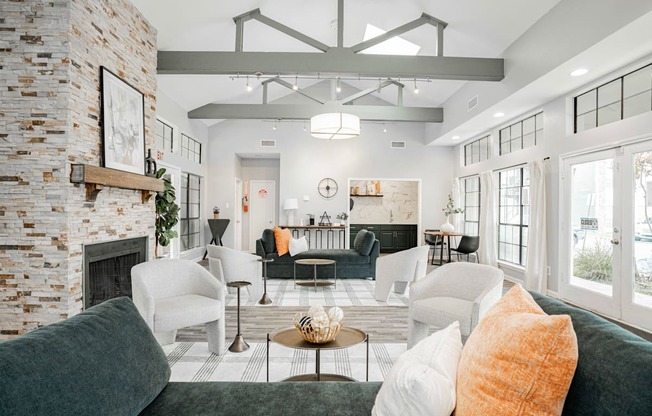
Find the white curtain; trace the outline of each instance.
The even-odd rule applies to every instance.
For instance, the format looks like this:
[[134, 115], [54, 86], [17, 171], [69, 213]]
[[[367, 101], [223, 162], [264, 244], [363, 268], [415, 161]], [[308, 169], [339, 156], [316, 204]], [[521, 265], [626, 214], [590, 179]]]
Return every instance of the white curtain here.
[[488, 171], [480, 174], [480, 186], [481, 196], [480, 209], [479, 236], [480, 243], [478, 252], [480, 263], [497, 266], [497, 225], [498, 221], [497, 214], [496, 188], [494, 184], [494, 175], [492, 171]]
[[[452, 196], [455, 208], [464, 208], [464, 202], [462, 201], [461, 192], [460, 182], [459, 178], [452, 178]], [[464, 232], [464, 214], [452, 214], [451, 217], [451, 221], [454, 227], [456, 232]]]
[[528, 227], [527, 256], [527, 260], [525, 270], [525, 287], [529, 290], [533, 290], [545, 295], [547, 286], [547, 246], [546, 223], [546, 200], [545, 163], [540, 160], [528, 163], [529, 174], [530, 178], [529, 198], [530, 206], [530, 215]]

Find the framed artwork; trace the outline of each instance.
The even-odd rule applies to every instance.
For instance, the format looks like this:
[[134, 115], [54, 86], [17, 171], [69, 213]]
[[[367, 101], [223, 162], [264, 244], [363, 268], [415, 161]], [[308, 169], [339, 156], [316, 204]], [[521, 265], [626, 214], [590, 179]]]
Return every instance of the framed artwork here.
[[145, 174], [145, 145], [144, 122], [144, 97], [142, 93], [104, 67], [101, 67], [101, 104], [103, 148], [103, 166], [139, 174]]

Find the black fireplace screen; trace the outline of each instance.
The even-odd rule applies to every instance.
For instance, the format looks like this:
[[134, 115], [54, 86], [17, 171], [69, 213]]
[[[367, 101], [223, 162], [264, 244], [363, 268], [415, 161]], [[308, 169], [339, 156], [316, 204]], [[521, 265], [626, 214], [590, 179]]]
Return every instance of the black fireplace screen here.
[[112, 298], [123, 296], [132, 296], [130, 269], [135, 265], [145, 261], [147, 256], [147, 237], [128, 239], [89, 245], [84, 246], [84, 308], [86, 309]]

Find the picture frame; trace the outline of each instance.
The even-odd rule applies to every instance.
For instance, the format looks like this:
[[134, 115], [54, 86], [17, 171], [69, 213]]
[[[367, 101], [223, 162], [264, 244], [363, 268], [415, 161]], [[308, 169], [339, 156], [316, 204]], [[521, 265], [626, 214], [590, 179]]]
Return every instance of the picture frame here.
[[145, 174], [145, 140], [144, 117], [144, 95], [137, 89], [103, 66], [101, 66], [101, 104], [102, 138], [103, 147], [102, 160], [104, 167], [140, 174]]

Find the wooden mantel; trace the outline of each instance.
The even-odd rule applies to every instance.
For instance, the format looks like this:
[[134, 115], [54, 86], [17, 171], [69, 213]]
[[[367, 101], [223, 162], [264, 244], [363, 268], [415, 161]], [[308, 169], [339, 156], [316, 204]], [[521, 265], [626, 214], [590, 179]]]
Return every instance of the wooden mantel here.
[[142, 175], [109, 168], [100, 167], [84, 164], [72, 164], [71, 175], [70, 181], [73, 183], [84, 183], [86, 187], [86, 200], [90, 202], [94, 202], [99, 192], [106, 186], [137, 190], [142, 191], [142, 202], [145, 203], [150, 199], [154, 192], [164, 191], [164, 185], [163, 180]]

